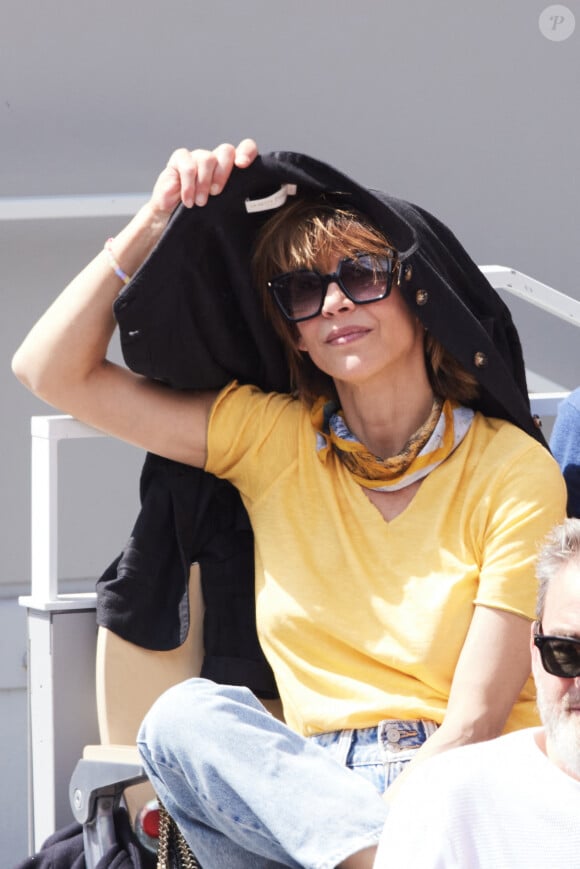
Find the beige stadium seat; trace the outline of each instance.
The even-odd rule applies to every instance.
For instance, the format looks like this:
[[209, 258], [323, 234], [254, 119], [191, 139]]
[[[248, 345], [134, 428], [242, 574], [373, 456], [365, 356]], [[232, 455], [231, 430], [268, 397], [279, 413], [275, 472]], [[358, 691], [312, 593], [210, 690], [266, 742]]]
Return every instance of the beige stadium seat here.
[[189, 590], [190, 622], [187, 638], [181, 646], [169, 651], [153, 651], [134, 645], [103, 627], [98, 628], [96, 672], [97, 709], [101, 744], [86, 746], [71, 779], [70, 788], [71, 806], [76, 819], [83, 825], [86, 869], [92, 869], [116, 839], [112, 812], [123, 800], [133, 823], [142, 806], [154, 797], [154, 792], [144, 775], [136, 745], [136, 737], [141, 721], [155, 700], [167, 689], [183, 680], [200, 674], [203, 660], [203, 620], [204, 612], [199, 566], [195, 563], [190, 570]]

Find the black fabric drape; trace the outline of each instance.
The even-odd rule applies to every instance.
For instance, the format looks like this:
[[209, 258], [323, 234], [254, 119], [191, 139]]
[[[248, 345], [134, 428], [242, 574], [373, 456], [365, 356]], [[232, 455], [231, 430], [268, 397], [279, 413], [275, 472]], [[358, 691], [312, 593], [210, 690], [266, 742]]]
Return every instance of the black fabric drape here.
[[129, 641], [146, 648], [164, 650], [174, 648], [185, 641], [189, 624], [187, 591], [190, 565], [199, 561], [205, 607], [204, 626], [205, 654], [202, 675], [219, 682], [247, 685], [261, 697], [277, 697], [277, 691], [272, 673], [258, 643], [255, 624], [253, 536], [247, 514], [235, 487], [198, 469], [148, 454], [141, 475], [141, 510], [125, 549], [103, 574], [97, 585], [97, 621]]

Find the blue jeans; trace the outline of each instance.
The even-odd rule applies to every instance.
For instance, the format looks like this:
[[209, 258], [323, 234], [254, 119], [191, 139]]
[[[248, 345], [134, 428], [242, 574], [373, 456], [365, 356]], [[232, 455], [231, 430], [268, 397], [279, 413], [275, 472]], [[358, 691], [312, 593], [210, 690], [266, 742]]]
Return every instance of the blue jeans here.
[[353, 730], [335, 731], [314, 736], [309, 738], [322, 747], [342, 764], [368, 780], [379, 793], [383, 794], [412, 758], [418, 747], [438, 728], [433, 721], [389, 720], [379, 722], [378, 726]]
[[[322, 734], [306, 740], [269, 714], [247, 688], [217, 685], [205, 679], [191, 679], [167, 691], [153, 706], [140, 729], [138, 744], [146, 771], [160, 799], [177, 824], [204, 869], [272, 869], [278, 867], [333, 869], [348, 856], [378, 843], [387, 810], [380, 793], [385, 782], [384, 761], [393, 750], [397, 770], [408, 759], [394, 745], [425, 740], [432, 722], [383, 722], [378, 728]], [[363, 774], [354, 776], [345, 763]], [[395, 777], [387, 772], [386, 782]]]

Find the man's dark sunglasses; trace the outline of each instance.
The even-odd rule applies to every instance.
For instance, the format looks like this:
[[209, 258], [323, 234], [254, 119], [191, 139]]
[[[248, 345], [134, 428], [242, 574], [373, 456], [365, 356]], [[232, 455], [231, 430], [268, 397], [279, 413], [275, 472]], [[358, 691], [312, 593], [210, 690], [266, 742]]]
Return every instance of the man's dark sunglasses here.
[[388, 251], [383, 255], [362, 253], [340, 261], [337, 271], [331, 274], [322, 274], [315, 270], [301, 269], [274, 276], [268, 283], [268, 287], [285, 318], [292, 322], [299, 322], [316, 317], [321, 313], [328, 288], [331, 283], [337, 283], [344, 295], [355, 304], [360, 305], [375, 302], [387, 297], [391, 291], [396, 261], [394, 251]]
[[557, 636], [547, 636], [543, 634], [541, 622], [537, 624], [537, 631], [534, 635], [534, 643], [539, 650], [544, 669], [552, 675], [562, 678], [574, 678], [580, 676], [580, 639]]

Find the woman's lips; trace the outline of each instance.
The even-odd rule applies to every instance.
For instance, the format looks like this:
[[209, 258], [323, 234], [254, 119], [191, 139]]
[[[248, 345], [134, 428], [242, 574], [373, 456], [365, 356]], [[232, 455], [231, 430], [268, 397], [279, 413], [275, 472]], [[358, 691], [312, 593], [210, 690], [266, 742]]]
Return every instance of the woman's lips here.
[[325, 340], [325, 343], [332, 345], [341, 345], [350, 343], [367, 334], [370, 330], [369, 328], [360, 326], [349, 326], [331, 331]]

